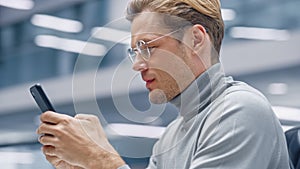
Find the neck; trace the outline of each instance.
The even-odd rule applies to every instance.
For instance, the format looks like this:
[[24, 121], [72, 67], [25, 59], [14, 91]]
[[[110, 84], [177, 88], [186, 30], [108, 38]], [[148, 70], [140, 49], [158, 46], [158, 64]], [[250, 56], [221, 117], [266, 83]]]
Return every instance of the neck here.
[[224, 83], [223, 84], [225, 77], [223, 70], [222, 72], [221, 63], [220, 65], [219, 63], [214, 65], [204, 72], [185, 89], [181, 94], [177, 96], [172, 100], [169, 102], [175, 105], [178, 109], [180, 113], [180, 115], [184, 117], [185, 120], [188, 120], [197, 114], [203, 109], [223, 91], [225, 90]]

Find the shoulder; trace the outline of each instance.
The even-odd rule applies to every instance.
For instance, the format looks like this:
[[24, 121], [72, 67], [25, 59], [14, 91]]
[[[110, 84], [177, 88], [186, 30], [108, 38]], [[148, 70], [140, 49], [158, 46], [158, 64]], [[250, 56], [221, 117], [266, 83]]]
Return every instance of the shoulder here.
[[[199, 165], [201, 165], [200, 161], [204, 161], [203, 158], [211, 159], [212, 156], [222, 160], [222, 165], [228, 168], [233, 168], [237, 166], [240, 168], [261, 168], [278, 160], [285, 162], [286, 153], [285, 148], [286, 148], [284, 136], [278, 120], [273, 112], [270, 104], [268, 101], [260, 92], [244, 83], [240, 82], [233, 82], [231, 86], [222, 93], [212, 104], [205, 122], [204, 126], [200, 128], [197, 143], [196, 157]], [[277, 158], [277, 154], [281, 154], [282, 157]]]
[[229, 88], [225, 90], [223, 94], [218, 97], [212, 104], [209, 115], [206, 120], [204, 129], [207, 129], [217, 125], [219, 127], [219, 131], [229, 132], [234, 130], [238, 131], [242, 131], [249, 134], [262, 135], [267, 131], [276, 133], [275, 129], [280, 125], [280, 124], [272, 109], [271, 105], [264, 95], [257, 90], [243, 82], [233, 82]]
[[233, 81], [227, 89], [212, 102], [209, 110], [208, 115], [205, 121], [204, 131], [216, 125], [220, 127], [220, 131], [229, 132], [224, 129], [232, 130], [234, 128], [244, 129], [251, 132], [255, 132], [258, 130], [262, 131], [261, 128], [268, 129], [274, 129], [274, 125], [278, 126], [279, 122], [272, 109], [271, 105], [264, 95], [257, 90], [250, 86], [245, 83], [241, 82]]
[[232, 86], [227, 89], [224, 94], [222, 99], [224, 99], [222, 102], [224, 107], [224, 111], [235, 111], [239, 112], [239, 115], [257, 115], [262, 116], [264, 115], [269, 116], [273, 116], [273, 111], [271, 105], [265, 96], [260, 92], [254, 88], [242, 82], [234, 82]]

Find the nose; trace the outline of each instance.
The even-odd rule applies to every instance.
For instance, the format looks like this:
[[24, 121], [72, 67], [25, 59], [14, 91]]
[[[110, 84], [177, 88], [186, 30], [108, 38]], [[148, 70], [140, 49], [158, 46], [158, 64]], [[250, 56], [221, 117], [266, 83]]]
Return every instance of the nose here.
[[133, 69], [133, 70], [142, 72], [143, 71], [144, 71], [148, 69], [148, 64], [139, 54], [135, 59], [132, 67]]

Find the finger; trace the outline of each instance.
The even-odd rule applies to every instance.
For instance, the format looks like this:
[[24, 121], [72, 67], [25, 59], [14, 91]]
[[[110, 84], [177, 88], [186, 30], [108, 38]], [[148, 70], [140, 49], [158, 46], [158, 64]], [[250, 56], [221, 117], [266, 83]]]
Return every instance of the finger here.
[[77, 119], [85, 120], [89, 120], [96, 117], [95, 115], [87, 114], [76, 114], [75, 117]]
[[57, 137], [56, 137], [49, 135], [43, 135], [41, 136], [40, 136], [38, 141], [43, 145], [46, 146], [52, 146], [54, 147], [58, 141]]
[[89, 114], [77, 114], [77, 116], [76, 114], [74, 118], [76, 118], [74, 119], [85, 120], [95, 122], [99, 122], [100, 124], [100, 122], [97, 116]]
[[57, 126], [52, 124], [46, 123], [41, 123], [36, 132], [37, 134], [41, 134], [45, 135], [44, 134], [50, 135], [54, 135], [57, 133], [54, 131], [58, 131], [56, 129]]
[[55, 166], [56, 165], [60, 163], [61, 159], [56, 156], [45, 155], [45, 156], [47, 160], [48, 161], [53, 165]]
[[58, 157], [56, 153], [55, 148], [54, 146], [42, 146], [41, 150], [42, 150], [43, 153], [47, 156], [54, 156]]
[[48, 111], [46, 112], [41, 114], [40, 119], [42, 122], [46, 123], [57, 124], [63, 120], [68, 119], [73, 117], [67, 115], [54, 112], [50, 111]]

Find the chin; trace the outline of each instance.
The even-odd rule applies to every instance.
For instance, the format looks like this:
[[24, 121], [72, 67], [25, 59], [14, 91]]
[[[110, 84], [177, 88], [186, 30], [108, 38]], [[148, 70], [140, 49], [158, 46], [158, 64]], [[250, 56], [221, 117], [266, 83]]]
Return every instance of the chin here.
[[159, 89], [154, 89], [150, 91], [149, 95], [149, 99], [151, 103], [156, 104], [160, 104], [167, 103], [168, 101], [167, 97], [163, 90]]

